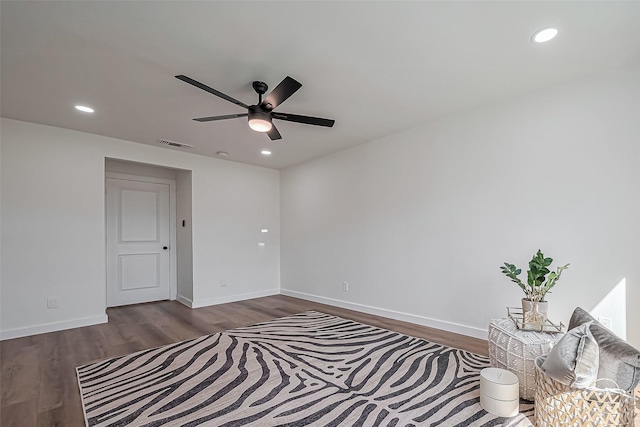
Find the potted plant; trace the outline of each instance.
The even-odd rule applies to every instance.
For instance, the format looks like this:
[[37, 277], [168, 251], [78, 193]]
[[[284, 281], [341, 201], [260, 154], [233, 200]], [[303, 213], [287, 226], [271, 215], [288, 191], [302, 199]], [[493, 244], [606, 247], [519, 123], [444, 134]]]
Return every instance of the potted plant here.
[[563, 271], [568, 268], [570, 264], [566, 264], [557, 268], [555, 272], [550, 271], [548, 267], [552, 264], [553, 258], [546, 258], [542, 252], [538, 250], [529, 263], [529, 269], [527, 272], [527, 284], [523, 283], [518, 276], [521, 274], [522, 270], [516, 267], [514, 264], [506, 263], [501, 267], [501, 271], [521, 288], [527, 297], [522, 298], [523, 316], [524, 323], [530, 323], [541, 325], [546, 322], [547, 314], [547, 302], [545, 299], [546, 294], [554, 287], [560, 278]]

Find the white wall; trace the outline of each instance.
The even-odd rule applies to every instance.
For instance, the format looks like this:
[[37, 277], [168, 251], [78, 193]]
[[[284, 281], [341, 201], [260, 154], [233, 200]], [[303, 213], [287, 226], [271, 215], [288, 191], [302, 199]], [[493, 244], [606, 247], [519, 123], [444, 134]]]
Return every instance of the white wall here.
[[[273, 234], [269, 245], [259, 248], [260, 229], [266, 226], [278, 231], [279, 225], [279, 175], [278, 171], [73, 131], [12, 120], [2, 119], [0, 128], [1, 172], [1, 301], [0, 330], [2, 339], [105, 321], [105, 232], [104, 203], [105, 157], [114, 158], [192, 171], [193, 289], [192, 305], [198, 306], [275, 293], [279, 287], [279, 248], [278, 233]], [[46, 309], [47, 296], [57, 296], [59, 309]], [[227, 287], [220, 288], [220, 278], [227, 280]]]
[[[281, 171], [282, 292], [400, 318], [485, 338], [490, 318], [504, 317], [508, 305], [518, 306], [522, 291], [498, 271], [505, 260], [524, 268], [538, 247], [559, 263], [572, 263], [549, 298], [552, 320], [567, 322], [575, 305], [591, 311], [620, 282], [626, 279], [627, 333], [629, 341], [640, 346], [640, 264], [638, 260], [640, 233], [640, 68], [638, 63], [605, 75], [550, 88], [519, 99], [474, 109]], [[342, 281], [349, 281], [349, 292], [342, 292]], [[622, 331], [621, 325], [613, 325], [615, 331]]]

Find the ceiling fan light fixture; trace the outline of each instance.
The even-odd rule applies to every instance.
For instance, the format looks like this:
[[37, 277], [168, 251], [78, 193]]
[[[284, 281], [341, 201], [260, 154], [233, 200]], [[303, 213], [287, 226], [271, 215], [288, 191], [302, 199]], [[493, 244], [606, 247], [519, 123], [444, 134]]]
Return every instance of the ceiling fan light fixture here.
[[266, 134], [273, 141], [283, 138], [272, 121], [273, 117], [280, 120], [316, 126], [333, 127], [335, 120], [272, 111], [276, 108], [302, 87], [302, 84], [289, 76], [282, 80], [263, 100], [262, 96], [267, 92], [268, 87], [266, 83], [255, 80], [252, 85], [258, 96], [258, 105], [248, 105], [242, 102], [184, 75], [175, 75], [176, 78], [197, 88], [210, 93], [247, 110], [247, 113], [240, 113], [196, 118], [192, 120], [200, 122], [206, 122], [244, 117], [248, 117], [248, 124], [252, 130]]
[[256, 110], [249, 109], [248, 119], [249, 127], [253, 130], [259, 132], [267, 132], [271, 130], [272, 126], [271, 115], [270, 113]]
[[249, 125], [252, 130], [259, 132], [268, 132], [272, 127], [272, 123], [266, 120], [262, 119], [249, 119]]

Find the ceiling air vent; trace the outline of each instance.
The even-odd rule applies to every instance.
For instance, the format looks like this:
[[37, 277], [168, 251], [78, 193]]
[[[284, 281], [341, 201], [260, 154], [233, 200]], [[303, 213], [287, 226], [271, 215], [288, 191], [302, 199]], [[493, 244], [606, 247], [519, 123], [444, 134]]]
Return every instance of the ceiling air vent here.
[[191, 148], [194, 146], [192, 145], [167, 140], [161, 139], [157, 141], [161, 144], [179, 148]]

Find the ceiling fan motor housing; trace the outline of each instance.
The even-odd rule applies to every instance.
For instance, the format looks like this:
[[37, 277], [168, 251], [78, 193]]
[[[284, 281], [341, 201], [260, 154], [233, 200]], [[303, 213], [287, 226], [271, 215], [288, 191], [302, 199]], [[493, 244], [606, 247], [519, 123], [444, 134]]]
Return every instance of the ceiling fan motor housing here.
[[254, 89], [259, 95], [263, 95], [268, 90], [268, 86], [266, 83], [259, 81], [254, 81], [252, 84], [252, 85]]

